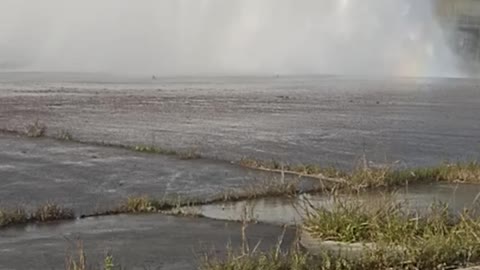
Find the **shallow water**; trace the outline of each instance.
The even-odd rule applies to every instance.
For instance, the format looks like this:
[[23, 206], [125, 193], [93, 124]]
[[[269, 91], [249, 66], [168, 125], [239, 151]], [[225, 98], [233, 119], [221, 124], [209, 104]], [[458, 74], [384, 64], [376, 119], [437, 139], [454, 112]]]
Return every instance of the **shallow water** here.
[[[297, 224], [301, 222], [305, 216], [307, 211], [311, 210], [311, 206], [317, 207], [330, 208], [334, 203], [334, 198], [326, 195], [318, 194], [316, 195], [303, 195], [298, 198], [284, 199], [280, 198], [270, 199], [264, 199], [231, 203], [226, 203], [202, 206], [195, 210], [207, 217], [222, 220], [255, 220], [268, 223], [277, 224]], [[404, 204], [413, 211], [424, 211], [434, 203], [447, 203], [452, 211], [457, 212], [464, 210], [466, 208], [474, 208], [479, 207], [480, 185], [462, 184], [430, 184], [428, 185], [417, 185], [406, 188], [400, 189], [393, 193], [371, 192], [364, 193], [357, 195], [353, 195], [359, 202], [366, 201], [371, 202], [380, 201], [386, 198], [390, 198]], [[340, 195], [335, 199], [349, 199], [351, 195]]]

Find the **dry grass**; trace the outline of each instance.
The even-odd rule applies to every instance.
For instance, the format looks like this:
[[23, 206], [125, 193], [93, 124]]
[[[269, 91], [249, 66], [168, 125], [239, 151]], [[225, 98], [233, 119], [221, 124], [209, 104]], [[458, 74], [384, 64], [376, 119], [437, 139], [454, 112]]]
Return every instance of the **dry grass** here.
[[152, 199], [147, 196], [141, 196], [139, 197], [129, 197], [124, 204], [120, 206], [121, 211], [125, 213], [154, 213], [166, 210], [170, 210], [178, 206], [181, 202], [176, 202], [169, 200], [163, 200], [161, 201]]
[[97, 216], [103, 216], [123, 214], [140, 214], [159, 213], [175, 215], [183, 215], [188, 216], [193, 215], [198, 216], [193, 213], [189, 213], [182, 208], [186, 207], [203, 204], [206, 202], [200, 201], [188, 200], [180, 198], [174, 199], [166, 198], [161, 200], [153, 199], [148, 196], [144, 195], [145, 196], [131, 196], [117, 206], [109, 210], [104, 211], [100, 211], [92, 215], [86, 216], [82, 216], [82, 218], [86, 217]]
[[71, 252], [67, 257], [65, 263], [65, 269], [68, 270], [88, 270], [87, 260], [85, 252], [83, 246], [83, 242], [76, 243], [77, 244], [75, 252]]
[[375, 247], [366, 249], [362, 258], [356, 262], [377, 267], [399, 269], [451, 269], [476, 263], [480, 263], [480, 218], [472, 211], [466, 210], [458, 215], [453, 215], [453, 211], [445, 204], [433, 204], [427, 213], [420, 213], [404, 210], [407, 208], [391, 200], [381, 201], [374, 205], [369, 202], [361, 202], [355, 199], [337, 201], [332, 209], [318, 209], [308, 217], [302, 228], [321, 241], [329, 241], [375, 243]]
[[345, 177], [349, 186], [356, 188], [367, 188], [390, 187], [401, 186], [406, 184], [439, 182], [462, 183], [480, 183], [480, 164], [476, 162], [471, 162], [467, 163], [446, 163], [433, 167], [408, 169], [402, 170], [396, 170], [391, 167], [377, 168], [372, 168], [366, 167], [355, 170], [350, 174]]
[[94, 267], [88, 263], [86, 254], [82, 242], [78, 242], [76, 246], [75, 245], [75, 250], [68, 255], [65, 262], [65, 270], [96, 270], [94, 269], [103, 270], [107, 270], [122, 269], [117, 267], [114, 261], [114, 257], [110, 254], [106, 254], [100, 267]]
[[374, 167], [370, 167], [366, 165], [358, 166], [350, 172], [343, 172], [334, 168], [322, 168], [318, 166], [310, 165], [282, 165], [278, 162], [263, 162], [250, 159], [243, 159], [239, 164], [243, 166], [255, 169], [268, 170], [279, 173], [283, 172], [297, 174], [300, 176], [308, 176], [325, 180], [329, 180], [341, 188], [357, 190], [372, 188], [387, 188], [401, 186], [410, 183], [450, 182], [473, 183], [480, 183], [480, 164], [477, 162], [455, 163], [445, 163], [434, 167], [403, 169], [398, 169], [394, 166]]
[[29, 218], [25, 210], [23, 209], [8, 210], [8, 209], [2, 210], [4, 209], [0, 209], [0, 227], [4, 227], [18, 224], [22, 224], [27, 223]]
[[255, 169], [261, 169], [287, 173], [296, 174], [300, 176], [311, 176], [316, 177], [320, 176], [326, 178], [343, 178], [346, 174], [338, 170], [333, 167], [323, 167], [311, 164], [307, 165], [294, 165], [284, 164], [280, 162], [274, 160], [270, 161], [261, 161], [253, 159], [244, 159], [246, 158], [240, 160], [239, 165], [245, 167]]
[[30, 216], [29, 220], [32, 222], [46, 222], [62, 220], [70, 220], [75, 218], [73, 210], [66, 208], [61, 207], [55, 204], [49, 203], [37, 208]]
[[331, 270], [351, 270], [394, 269], [403, 270], [430, 269], [440, 270], [455, 269], [480, 263], [480, 219], [475, 217], [471, 212], [465, 211], [459, 216], [452, 216], [450, 210], [446, 205], [436, 204], [424, 215], [418, 215], [411, 212], [404, 212], [399, 205], [388, 199], [377, 202], [373, 205], [353, 200], [338, 202], [332, 210], [318, 209], [304, 225], [305, 229], [309, 230], [321, 240], [331, 240], [349, 242], [371, 242], [376, 244], [367, 248], [356, 257], [342, 257], [335, 253], [326, 252], [318, 256], [312, 256], [294, 246], [288, 252], [282, 252], [278, 247], [270, 252], [262, 252], [256, 248], [247, 250], [243, 247], [236, 251], [227, 248], [227, 256], [221, 258], [213, 256], [205, 256], [199, 269], [206, 270], [253, 270], [257, 269], [280, 270], [308, 270], [312, 269]]
[[67, 208], [63, 208], [54, 204], [48, 203], [35, 209], [32, 213], [28, 213], [25, 209], [19, 208], [13, 210], [5, 209], [0, 209], [0, 227], [5, 227], [9, 226], [25, 224], [30, 223], [41, 223], [62, 220], [70, 220], [76, 218], [72, 210]]

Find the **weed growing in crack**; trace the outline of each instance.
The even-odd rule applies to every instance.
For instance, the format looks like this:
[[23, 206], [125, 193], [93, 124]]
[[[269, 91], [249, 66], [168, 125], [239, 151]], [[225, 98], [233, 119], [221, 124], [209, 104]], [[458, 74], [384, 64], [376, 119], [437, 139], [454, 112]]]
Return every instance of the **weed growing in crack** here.
[[60, 140], [67, 141], [73, 141], [74, 139], [72, 134], [66, 130], [60, 130], [58, 133], [56, 138]]
[[45, 136], [47, 128], [46, 125], [45, 125], [38, 120], [37, 120], [31, 124], [27, 125], [25, 128], [25, 135], [29, 137], [36, 138], [42, 137]]

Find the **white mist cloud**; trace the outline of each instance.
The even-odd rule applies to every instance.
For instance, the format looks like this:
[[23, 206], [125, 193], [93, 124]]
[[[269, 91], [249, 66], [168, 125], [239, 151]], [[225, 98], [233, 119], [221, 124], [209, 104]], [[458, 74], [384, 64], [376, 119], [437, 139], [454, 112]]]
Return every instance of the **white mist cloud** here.
[[451, 72], [453, 68], [451, 57], [444, 43], [441, 32], [434, 21], [430, 1], [402, 0], [146, 0], [139, 1], [125, 0], [44, 0], [40, 1], [22, 0], [0, 0], [0, 67], [41, 70], [96, 71], [167, 74], [278, 73], [325, 73], [391, 75], [432, 75]]

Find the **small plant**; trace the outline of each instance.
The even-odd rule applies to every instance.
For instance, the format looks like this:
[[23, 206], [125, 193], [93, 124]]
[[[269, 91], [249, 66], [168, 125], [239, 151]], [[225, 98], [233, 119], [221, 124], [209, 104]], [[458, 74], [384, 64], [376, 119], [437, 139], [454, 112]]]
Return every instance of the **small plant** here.
[[145, 153], [155, 154], [172, 155], [176, 155], [179, 153], [175, 152], [177, 151], [164, 149], [154, 146], [142, 145], [138, 145], [132, 148], [135, 151]]
[[163, 211], [171, 211], [184, 206], [190, 205], [185, 201], [177, 200], [179, 201], [165, 200], [160, 200], [162, 201], [151, 199], [147, 196], [141, 196], [139, 197], [130, 197], [114, 212], [123, 213], [155, 213]]
[[45, 136], [45, 135], [47, 128], [44, 124], [40, 123], [39, 120], [36, 120], [35, 122], [26, 126], [25, 130], [25, 134], [29, 137], [36, 138]]
[[60, 130], [57, 136], [58, 139], [61, 140], [67, 141], [71, 141], [73, 140], [73, 136], [68, 131], [64, 130]]
[[35, 222], [46, 222], [60, 220], [69, 220], [75, 218], [75, 216], [72, 209], [63, 208], [55, 204], [49, 203], [48, 203], [43, 206], [37, 208], [37, 210], [32, 213], [29, 219], [30, 221]]
[[87, 261], [85, 253], [82, 242], [78, 242], [76, 246], [76, 252], [72, 252], [69, 256], [67, 256], [65, 267], [66, 270], [88, 270]]
[[94, 270], [98, 269], [105, 270], [113, 270], [117, 268], [114, 262], [114, 258], [111, 254], [107, 253], [104, 258], [102, 262], [98, 264], [97, 263], [98, 267], [92, 267], [92, 262], [88, 262], [86, 254], [82, 242], [78, 241], [75, 247], [75, 251], [71, 252], [66, 258], [65, 263], [65, 270]]
[[104, 259], [104, 265], [103, 269], [106, 270], [114, 270], [115, 265], [114, 263], [114, 259], [112, 255], [108, 254], [107, 254]]
[[130, 197], [128, 198], [126, 203], [124, 206], [125, 211], [128, 213], [144, 213], [157, 212], [159, 211], [157, 203], [146, 196], [142, 196], [144, 197]]
[[70, 220], [75, 218], [73, 210], [67, 208], [63, 208], [59, 206], [54, 204], [49, 203], [39, 207], [31, 213], [27, 213], [26, 209], [19, 208], [12, 210], [0, 209], [0, 227], [4, 227], [9, 226], [29, 223], [42, 222], [47, 222], [61, 220]]
[[29, 218], [25, 210], [18, 208], [19, 209], [12, 210], [8, 210], [0, 209], [0, 227], [3, 227], [11, 225], [22, 224], [27, 223]]
[[199, 154], [196, 148], [194, 148], [187, 150], [188, 151], [178, 153], [178, 155], [179, 159], [184, 160], [189, 160], [200, 159], [201, 157], [200, 152]]

